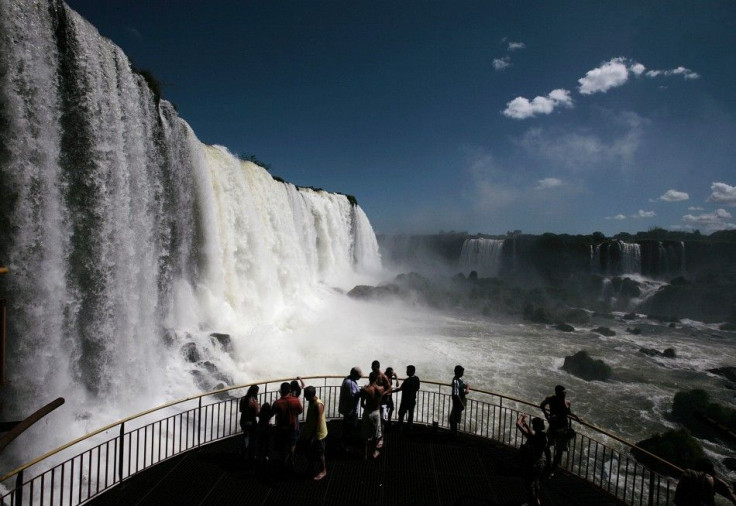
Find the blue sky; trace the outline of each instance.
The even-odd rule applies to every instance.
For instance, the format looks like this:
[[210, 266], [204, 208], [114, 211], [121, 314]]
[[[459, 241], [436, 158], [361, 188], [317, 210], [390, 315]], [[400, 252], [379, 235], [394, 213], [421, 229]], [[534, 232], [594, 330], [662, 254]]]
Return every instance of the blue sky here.
[[163, 96], [174, 103], [204, 143], [223, 145], [236, 154], [252, 154], [271, 166], [272, 173], [292, 183], [355, 195], [378, 233], [433, 233], [441, 230], [496, 234], [518, 229], [526, 233], [638, 232], [654, 227], [709, 232], [736, 227], [736, 2], [670, 2], [366, 1], [192, 1], [74, 0], [67, 2], [128, 54], [138, 67], [150, 70], [163, 84]]

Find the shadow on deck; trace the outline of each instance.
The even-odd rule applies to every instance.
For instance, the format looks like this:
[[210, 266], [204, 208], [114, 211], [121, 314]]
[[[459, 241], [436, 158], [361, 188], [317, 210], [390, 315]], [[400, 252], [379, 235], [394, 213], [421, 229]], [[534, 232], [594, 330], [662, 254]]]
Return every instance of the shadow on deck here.
[[[246, 505], [352, 505], [435, 505], [452, 506], [520, 505], [525, 502], [524, 489], [516, 468], [516, 450], [483, 438], [461, 434], [456, 438], [441, 430], [434, 432], [426, 426], [416, 426], [413, 434], [405, 434], [395, 429], [387, 433], [383, 453], [378, 459], [363, 460], [363, 451], [345, 452], [339, 446], [340, 423], [333, 421], [328, 423], [327, 478], [315, 483], [305, 458], [298, 458], [295, 473], [281, 475], [272, 466], [255, 472], [246, 468], [239, 453], [243, 439], [235, 436], [170, 459], [134, 476], [88, 503], [98, 505], [158, 505], [162, 504], [211, 505], [237, 504]], [[601, 506], [622, 504], [614, 498], [583, 480], [559, 471], [554, 477], [543, 484], [543, 505]]]

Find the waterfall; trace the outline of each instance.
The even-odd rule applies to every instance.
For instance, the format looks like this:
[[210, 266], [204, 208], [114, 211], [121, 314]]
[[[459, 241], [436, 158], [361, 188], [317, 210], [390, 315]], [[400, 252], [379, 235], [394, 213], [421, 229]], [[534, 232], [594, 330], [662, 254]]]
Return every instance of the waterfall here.
[[500, 272], [504, 239], [492, 239], [478, 238], [476, 239], [468, 239], [464, 242], [459, 260], [460, 266], [464, 272], [476, 271], [479, 277], [497, 277]]
[[[229, 332], [244, 341], [252, 329], [277, 324], [295, 308], [311, 302], [330, 287], [349, 288], [362, 275], [374, 275], [382, 267], [376, 237], [365, 213], [345, 196], [278, 182], [263, 168], [233, 156], [223, 147], [204, 146], [167, 101], [156, 98], [121, 50], [61, 1], [0, 0], [0, 172], [0, 263], [11, 270], [0, 278], [0, 292], [9, 298], [8, 387], [4, 387], [6, 418], [25, 416], [56, 396], [65, 395], [77, 419], [90, 418], [86, 410], [125, 414], [197, 388], [193, 371], [198, 365], [180, 351], [190, 345], [204, 347], [211, 332]], [[222, 356], [220, 377], [234, 374], [233, 359]], [[236, 342], [232, 354], [244, 346]]]
[[618, 240], [607, 242], [596, 245], [591, 258], [591, 266], [592, 272], [606, 276], [630, 274], [641, 274], [642, 268], [642, 261], [641, 246], [636, 243], [628, 243]]

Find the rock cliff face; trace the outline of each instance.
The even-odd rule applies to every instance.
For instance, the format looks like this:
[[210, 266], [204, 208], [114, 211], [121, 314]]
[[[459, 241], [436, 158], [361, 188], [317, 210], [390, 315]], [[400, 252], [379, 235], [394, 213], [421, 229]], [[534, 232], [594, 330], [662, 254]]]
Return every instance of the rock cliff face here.
[[[736, 231], [723, 231], [704, 237], [698, 233], [680, 233], [655, 230], [634, 235], [622, 234], [609, 239], [598, 233], [584, 236], [546, 234], [537, 235], [510, 234], [504, 237], [487, 237], [456, 233], [422, 236], [378, 237], [385, 263], [405, 272], [415, 271], [430, 279], [460, 273], [475, 284], [470, 297], [476, 301], [486, 298], [486, 303], [480, 305], [487, 311], [515, 312], [518, 304], [506, 304], [509, 293], [520, 290], [529, 295], [525, 301], [549, 312], [558, 304], [577, 306], [603, 312], [614, 310], [643, 313], [672, 321], [684, 318], [707, 322], [736, 322]], [[479, 240], [493, 244], [494, 255], [486, 257], [493, 265], [476, 265], [467, 261], [469, 257], [464, 248], [471, 244], [477, 251]], [[486, 277], [485, 273], [494, 273], [493, 278]], [[475, 263], [483, 262], [476, 254]]]

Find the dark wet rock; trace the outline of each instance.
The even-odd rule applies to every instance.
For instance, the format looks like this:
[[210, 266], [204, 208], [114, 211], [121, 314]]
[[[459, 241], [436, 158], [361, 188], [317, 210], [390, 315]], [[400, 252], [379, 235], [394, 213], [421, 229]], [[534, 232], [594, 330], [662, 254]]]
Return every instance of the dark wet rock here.
[[555, 322], [547, 309], [543, 307], [534, 307], [534, 304], [528, 303], [524, 308], [523, 313], [524, 319], [530, 321], [534, 323], [549, 324]]
[[596, 318], [598, 318], [608, 320], [615, 320], [615, 315], [609, 312], [596, 312], [592, 315]]
[[632, 328], [627, 327], [626, 331], [631, 334], [636, 335], [640, 335], [642, 332], [641, 328], [634, 327]]
[[719, 326], [720, 331], [721, 330], [726, 331], [736, 331], [736, 323], [724, 323]]
[[555, 325], [554, 324], [554, 328], [560, 331], [565, 332], [574, 332], [575, 328], [572, 326], [568, 324], [564, 323], [559, 323]]
[[201, 361], [201, 354], [196, 344], [197, 343], [190, 342], [184, 344], [181, 348], [181, 352], [184, 357], [186, 361], [194, 363]]
[[675, 358], [676, 356], [675, 350], [672, 348], [668, 348], [661, 352], [658, 350], [650, 348], [640, 348], [640, 352], [645, 354], [649, 356], [671, 358]]
[[736, 367], [725, 367], [709, 369], [708, 372], [722, 376], [729, 380], [729, 381], [736, 382]]
[[736, 471], [736, 458], [731, 457], [727, 457], [721, 461], [724, 466], [728, 469], [732, 471]]
[[611, 377], [612, 373], [612, 368], [599, 359], [594, 359], [590, 357], [586, 351], [580, 351], [571, 356], [566, 356], [563, 364], [562, 369], [572, 374], [588, 381], [599, 380], [604, 381]]
[[646, 318], [653, 320], [663, 323], [669, 323], [671, 328], [675, 324], [680, 322], [680, 320], [677, 316], [667, 315], [653, 314], [649, 314]]
[[625, 320], [634, 320], [638, 319], [638, 315], [635, 313], [631, 312], [624, 315], [623, 318]]
[[676, 324], [673, 322], [668, 324], [668, 328], [674, 329], [676, 328]]
[[679, 472], [644, 453], [640, 449], [645, 450], [681, 468], [694, 468], [705, 456], [704, 451], [700, 443], [686, 429], [670, 430], [639, 442], [632, 449], [632, 453], [636, 460], [649, 467], [661, 473], [673, 476], [677, 476]]
[[210, 337], [214, 338], [215, 341], [218, 342], [223, 349], [227, 353], [232, 353], [233, 349], [231, 337], [229, 334], [217, 333], [211, 333]]
[[700, 388], [688, 391], [680, 391], [675, 394], [672, 407], [672, 417], [691, 431], [694, 435], [715, 440], [725, 438], [733, 444], [736, 443], [736, 409], [711, 402], [709, 394]]
[[601, 326], [598, 327], [592, 330], [592, 331], [602, 335], [605, 336], [610, 337], [616, 335], [616, 332], [607, 327]]
[[562, 314], [562, 320], [569, 323], [582, 325], [583, 324], [588, 324], [590, 321], [590, 316], [588, 312], [582, 309], [578, 308], [574, 308], [567, 311]]
[[399, 287], [393, 284], [377, 286], [359, 285], [348, 292], [347, 296], [359, 299], [382, 299], [388, 296], [395, 296], [399, 295], [401, 291]]

